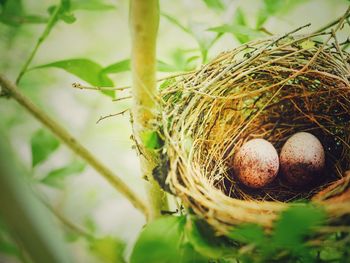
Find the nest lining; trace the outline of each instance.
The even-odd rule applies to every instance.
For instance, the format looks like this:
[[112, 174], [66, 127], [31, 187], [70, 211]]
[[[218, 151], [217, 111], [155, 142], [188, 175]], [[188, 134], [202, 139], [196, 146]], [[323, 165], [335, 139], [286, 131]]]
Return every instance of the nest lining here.
[[[325, 199], [326, 194], [342, 187], [346, 193], [348, 180], [341, 179], [350, 168], [350, 72], [349, 67], [350, 55], [341, 49], [337, 41], [333, 35], [333, 44], [324, 44], [315, 40], [315, 36], [305, 36], [297, 35], [255, 41], [221, 54], [211, 62], [197, 71], [178, 77], [167, 82], [167, 87], [161, 91], [162, 101], [162, 134], [165, 139], [166, 156], [170, 159], [166, 184], [177, 196], [198, 215], [204, 218], [219, 232], [225, 233], [232, 225], [249, 222], [270, 226], [280, 211], [288, 206], [287, 202], [302, 199]], [[303, 189], [295, 189], [285, 184], [284, 180], [278, 179], [262, 190], [252, 190], [245, 187], [236, 179], [232, 169], [232, 159], [235, 153], [243, 143], [253, 138], [264, 138], [271, 142], [279, 152], [285, 141], [293, 134], [302, 131], [313, 133], [321, 142], [326, 152], [326, 165], [322, 179]], [[339, 215], [350, 213], [350, 205], [348, 197], [345, 202], [333, 202], [326, 209]], [[338, 179], [343, 181], [335, 186], [328, 186]]]

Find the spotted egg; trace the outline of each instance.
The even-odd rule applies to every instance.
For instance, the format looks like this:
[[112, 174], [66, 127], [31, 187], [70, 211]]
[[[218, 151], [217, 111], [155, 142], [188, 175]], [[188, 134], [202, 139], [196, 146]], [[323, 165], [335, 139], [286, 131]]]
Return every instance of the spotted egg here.
[[242, 145], [235, 155], [233, 161], [233, 165], [234, 173], [243, 184], [249, 187], [254, 188], [261, 188], [273, 181], [276, 176], [278, 172], [279, 166], [279, 160], [277, 152], [273, 145], [269, 142], [263, 139], [252, 139]]
[[306, 132], [299, 132], [290, 137], [283, 146], [280, 155], [280, 161], [281, 171], [283, 176], [289, 184], [296, 186], [302, 186], [308, 184], [313, 181], [318, 179], [321, 175], [325, 165], [325, 153], [322, 145], [320, 141], [315, 136], [310, 133]]

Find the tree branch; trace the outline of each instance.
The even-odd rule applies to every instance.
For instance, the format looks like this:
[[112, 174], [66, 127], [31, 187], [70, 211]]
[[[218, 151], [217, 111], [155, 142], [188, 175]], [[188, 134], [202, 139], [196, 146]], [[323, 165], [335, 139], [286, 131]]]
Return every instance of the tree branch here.
[[147, 216], [148, 215], [148, 211], [147, 207], [139, 196], [138, 196], [116, 175], [108, 168], [98, 160], [96, 158], [92, 153], [81, 144], [71, 135], [57, 122], [52, 119], [31, 101], [21, 93], [21, 91], [13, 84], [0, 74], [0, 86], [3, 88], [2, 93], [8, 95], [15, 100], [28, 111], [71, 149], [75, 153], [83, 159], [105, 178], [112, 186], [129, 200], [133, 205]]
[[132, 88], [134, 103], [132, 110], [133, 118], [133, 126], [135, 139], [140, 151], [141, 168], [144, 175], [150, 183], [148, 191], [151, 208], [149, 221], [161, 216], [161, 210], [167, 210], [167, 202], [166, 195], [152, 176], [152, 171], [159, 162], [159, 157], [157, 153], [151, 149], [147, 149], [142, 142], [142, 134], [149, 131], [153, 131], [158, 111], [158, 105], [156, 101], [156, 43], [159, 21], [159, 5], [158, 0], [130, 0], [130, 24], [132, 40], [132, 58], [131, 62], [132, 68], [132, 79], [133, 83]]

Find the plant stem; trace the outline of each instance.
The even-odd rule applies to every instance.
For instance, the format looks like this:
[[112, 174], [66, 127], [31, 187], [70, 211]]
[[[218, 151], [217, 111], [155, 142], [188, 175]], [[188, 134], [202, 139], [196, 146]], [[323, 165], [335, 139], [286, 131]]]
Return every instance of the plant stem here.
[[16, 80], [16, 84], [18, 85], [23, 75], [24, 75], [38, 50], [41, 45], [47, 37], [51, 31], [55, 23], [57, 22], [59, 13], [62, 7], [62, 3], [60, 3], [60, 4], [56, 6], [43, 32], [39, 38], [34, 48], [30, 54], [28, 58], [22, 67], [20, 72]]
[[130, 23], [132, 39], [132, 58], [131, 62], [132, 68], [132, 94], [134, 99], [132, 112], [133, 116], [133, 126], [136, 142], [139, 147], [142, 172], [150, 183], [148, 191], [149, 196], [150, 208], [149, 221], [161, 216], [161, 210], [167, 210], [167, 201], [165, 192], [160, 187], [157, 182], [153, 179], [152, 172], [159, 161], [159, 155], [154, 151], [146, 148], [143, 144], [141, 138], [143, 133], [154, 129], [154, 125], [157, 117], [158, 107], [156, 100], [156, 43], [159, 21], [159, 5], [158, 0], [130, 0]]
[[335, 20], [331, 22], [319, 29], [313, 32], [314, 33], [319, 33], [324, 31], [334, 26], [339, 23], [339, 22], [343, 20], [343, 21], [348, 18], [350, 17], [350, 14], [347, 10], [345, 17], [344, 16], [344, 15]]
[[26, 109], [38, 120], [44, 125], [55, 135], [65, 143], [70, 149], [84, 160], [105, 178], [112, 186], [129, 200], [133, 205], [147, 216], [147, 207], [139, 196], [138, 196], [117, 176], [108, 168], [103, 164], [88, 150], [84, 146], [78, 142], [78, 140], [68, 133], [65, 128], [60, 125], [59, 123], [52, 119], [44, 112], [39, 108], [35, 104], [22, 94], [20, 90], [16, 86], [0, 75], [0, 85], [3, 89], [3, 93], [14, 99], [22, 106]]

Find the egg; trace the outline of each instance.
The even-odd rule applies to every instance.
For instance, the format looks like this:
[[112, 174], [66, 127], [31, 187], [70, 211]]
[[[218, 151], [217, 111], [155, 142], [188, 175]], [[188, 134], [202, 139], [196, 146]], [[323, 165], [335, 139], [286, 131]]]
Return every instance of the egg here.
[[278, 172], [279, 166], [279, 158], [276, 150], [273, 145], [269, 142], [263, 139], [253, 139], [241, 145], [243, 146], [238, 150], [233, 159], [233, 165], [234, 173], [242, 183], [249, 187], [254, 188], [261, 188], [273, 181], [276, 176]]
[[295, 186], [301, 186], [307, 184], [321, 176], [321, 172], [325, 165], [325, 153], [322, 145], [320, 141], [315, 136], [310, 133], [304, 132], [299, 132], [290, 137], [283, 146], [280, 155], [280, 162], [281, 170], [282, 174], [288, 183]]

